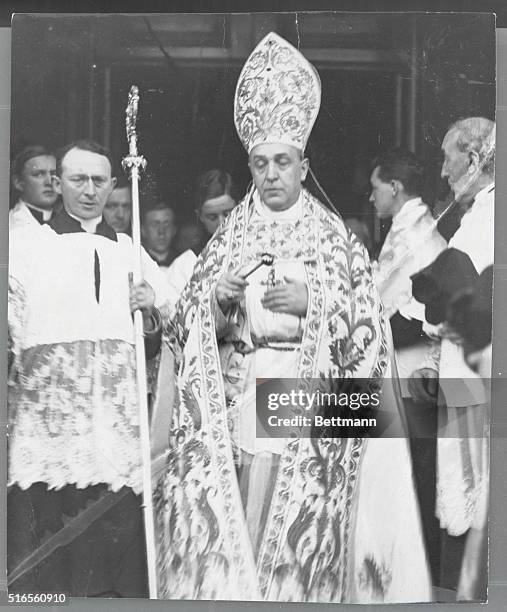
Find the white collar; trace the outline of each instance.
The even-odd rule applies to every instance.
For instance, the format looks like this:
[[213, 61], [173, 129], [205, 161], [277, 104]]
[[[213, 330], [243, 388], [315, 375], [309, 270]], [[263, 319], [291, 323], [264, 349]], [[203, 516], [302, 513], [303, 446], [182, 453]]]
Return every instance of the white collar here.
[[52, 214], [52, 209], [49, 210], [36, 206], [25, 201], [20, 198], [19, 201], [20, 204], [39, 212], [42, 214], [43, 221], [46, 222], [51, 218]]
[[255, 190], [253, 197], [255, 212], [260, 216], [275, 221], [279, 221], [296, 220], [302, 217], [303, 207], [303, 189], [301, 189], [298, 199], [292, 206], [287, 209], [280, 211], [271, 210], [261, 199], [257, 190]]
[[478, 192], [474, 199], [474, 205], [484, 199], [488, 197], [486, 196], [494, 189], [495, 185], [494, 181], [490, 183]]
[[468, 209], [463, 216], [461, 223], [462, 226], [464, 222], [465, 223], [473, 223], [472, 219], [473, 220], [476, 218], [477, 214], [482, 214], [482, 207], [483, 204], [487, 205], [489, 201], [488, 195], [493, 191], [495, 185], [494, 181], [485, 187], [478, 192], [473, 201], [473, 203]]
[[78, 221], [84, 230], [89, 233], [95, 233], [97, 226], [102, 220], [102, 215], [95, 218], [89, 219], [83, 219], [76, 216], [68, 211], [67, 212], [68, 215]]
[[417, 210], [422, 203], [421, 197], [417, 197], [406, 201], [396, 215], [393, 216], [392, 223], [394, 225], [400, 225], [404, 222], [407, 217], [412, 216], [412, 213]]

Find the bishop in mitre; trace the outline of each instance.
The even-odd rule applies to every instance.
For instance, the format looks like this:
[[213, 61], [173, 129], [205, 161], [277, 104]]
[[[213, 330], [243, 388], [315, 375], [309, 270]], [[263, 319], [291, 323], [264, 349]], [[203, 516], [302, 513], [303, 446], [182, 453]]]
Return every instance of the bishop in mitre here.
[[[244, 65], [236, 88], [234, 118], [238, 134], [247, 152], [254, 186], [217, 231], [196, 262], [192, 278], [183, 293], [167, 331], [167, 340], [174, 353], [177, 380], [166, 468], [155, 492], [159, 597], [173, 599], [206, 599], [333, 602], [402, 602], [430, 600], [430, 587], [406, 439], [349, 438], [256, 438], [255, 379], [280, 377], [308, 381], [319, 379], [330, 386], [338, 378], [382, 379], [388, 369], [389, 353], [386, 333], [366, 251], [337, 215], [328, 211], [303, 185], [310, 165], [303, 153], [320, 107], [321, 85], [317, 71], [293, 46], [273, 32], [260, 41]], [[267, 252], [273, 257], [273, 266], [261, 266], [245, 278]]]

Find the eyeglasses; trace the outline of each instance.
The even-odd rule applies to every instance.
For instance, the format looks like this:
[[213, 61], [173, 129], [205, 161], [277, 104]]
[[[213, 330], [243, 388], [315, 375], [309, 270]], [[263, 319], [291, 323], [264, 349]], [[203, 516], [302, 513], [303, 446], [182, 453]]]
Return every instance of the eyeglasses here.
[[110, 182], [110, 178], [102, 176], [75, 175], [74, 175], [71, 176], [66, 179], [71, 183], [72, 183], [74, 187], [79, 188], [86, 186], [89, 182], [91, 180], [93, 184], [96, 188], [102, 188], [106, 186]]

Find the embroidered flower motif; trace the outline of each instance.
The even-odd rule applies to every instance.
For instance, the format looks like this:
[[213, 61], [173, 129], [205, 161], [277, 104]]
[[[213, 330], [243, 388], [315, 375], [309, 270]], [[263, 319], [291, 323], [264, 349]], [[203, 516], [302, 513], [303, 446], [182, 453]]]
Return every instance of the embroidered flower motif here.
[[304, 149], [320, 107], [320, 80], [313, 66], [289, 43], [274, 33], [270, 33], [262, 40], [244, 65], [236, 89], [234, 118], [238, 134], [248, 152], [257, 144], [264, 142], [283, 142]]

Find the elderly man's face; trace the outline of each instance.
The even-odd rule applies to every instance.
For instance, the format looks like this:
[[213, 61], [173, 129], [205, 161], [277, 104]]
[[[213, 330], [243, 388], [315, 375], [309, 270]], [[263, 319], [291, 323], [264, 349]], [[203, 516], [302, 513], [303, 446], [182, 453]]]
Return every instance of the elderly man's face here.
[[471, 159], [469, 153], [460, 151], [457, 146], [458, 131], [452, 129], [444, 138], [442, 145], [442, 149], [444, 157], [441, 173], [442, 178], [447, 178], [448, 183], [456, 199], [461, 198], [466, 192], [469, 187], [470, 175], [469, 170], [471, 166]]
[[50, 155], [40, 155], [29, 159], [24, 165], [21, 175], [14, 178], [13, 182], [16, 189], [20, 193], [20, 198], [27, 203], [43, 209], [51, 209], [57, 198], [57, 194], [53, 188], [52, 179], [56, 171], [56, 161], [54, 156]]
[[126, 232], [130, 229], [131, 217], [131, 198], [130, 187], [127, 186], [119, 188], [115, 188], [109, 197], [103, 211], [103, 215], [106, 222], [117, 232]]
[[62, 196], [64, 207], [67, 212], [80, 219], [92, 219], [100, 216], [113, 189], [116, 181], [111, 175], [111, 166], [107, 157], [94, 152], [73, 148], [62, 159], [62, 166], [61, 177], [57, 177], [55, 181], [55, 188]]
[[275, 211], [285, 210], [294, 204], [298, 199], [301, 189], [301, 184], [306, 177], [308, 170], [308, 160], [301, 157], [299, 150], [289, 144], [259, 144], [252, 149], [249, 158], [249, 165], [255, 185], [264, 203], [271, 209]]

